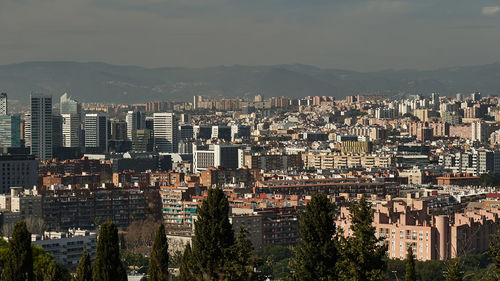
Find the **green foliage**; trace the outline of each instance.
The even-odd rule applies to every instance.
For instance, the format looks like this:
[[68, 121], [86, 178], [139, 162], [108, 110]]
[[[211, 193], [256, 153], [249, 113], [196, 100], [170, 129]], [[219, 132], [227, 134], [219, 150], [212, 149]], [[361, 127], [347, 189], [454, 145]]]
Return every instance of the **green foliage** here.
[[214, 189], [209, 189], [207, 198], [203, 202], [198, 211], [198, 218], [195, 224], [195, 235], [190, 256], [191, 260], [190, 265], [181, 267], [181, 270], [185, 270], [184, 275], [191, 277], [191, 280], [216, 280], [223, 279], [225, 274], [224, 269], [228, 260], [228, 251], [234, 244], [234, 234], [229, 219], [229, 206], [227, 198], [219, 187]]
[[412, 247], [410, 246], [408, 249], [406, 260], [406, 266], [405, 281], [416, 281], [415, 261]]
[[258, 265], [257, 269], [263, 277], [268, 277], [280, 280], [284, 280], [290, 273], [289, 263], [294, 256], [294, 252], [288, 247], [277, 245], [270, 245], [263, 248], [258, 255], [260, 262]]
[[5, 264], [4, 270], [1, 278], [6, 281], [23, 281], [27, 280], [29, 281], [34, 280], [33, 265], [33, 259], [31, 245], [31, 234], [27, 229], [26, 223], [24, 221], [16, 223], [12, 235], [12, 239], [10, 239], [9, 244], [8, 257]]
[[168, 248], [168, 243], [167, 238], [165, 232], [165, 228], [161, 222], [156, 232], [155, 239], [152, 246], [151, 256], [149, 268], [149, 280], [154, 281], [168, 281], [169, 279], [168, 263], [169, 259]]
[[455, 258], [448, 261], [447, 272], [446, 270], [444, 275], [446, 281], [462, 281], [463, 279], [463, 272], [461, 260], [459, 258]]
[[351, 228], [353, 235], [347, 238], [341, 237], [340, 242], [341, 251], [340, 249], [341, 258], [338, 264], [339, 274], [340, 280], [359, 281], [365, 281], [386, 280], [386, 261], [385, 257], [388, 246], [381, 244], [383, 240], [375, 237], [375, 229], [372, 225], [372, 211], [370, 205], [363, 197], [358, 203], [353, 203], [350, 208], [351, 216]]
[[302, 281], [315, 280], [323, 281], [336, 280], [337, 247], [334, 238], [335, 232], [335, 225], [333, 222], [334, 208], [329, 199], [323, 194], [315, 194], [312, 198], [311, 202], [307, 204], [305, 211], [301, 215], [299, 228], [302, 239], [295, 249], [295, 259], [293, 260], [291, 268], [293, 272], [292, 280]]
[[67, 280], [67, 281], [71, 280], [71, 276], [67, 270], [63, 266], [59, 264], [54, 260], [52, 260], [49, 265], [44, 275], [43, 281], [62, 281]]
[[92, 269], [91, 260], [89, 255], [87, 251], [85, 247], [82, 256], [79, 261], [78, 268], [77, 268], [75, 281], [92, 281]]
[[119, 248], [119, 240], [117, 228], [115, 224], [111, 222], [105, 222], [100, 227], [95, 260], [93, 270], [93, 281], [114, 281], [127, 280], [126, 272], [121, 262]]
[[489, 186], [487, 187], [496, 186], [500, 186], [500, 174], [498, 173], [485, 173], [480, 175], [480, 181], [482, 186]]
[[179, 280], [182, 281], [188, 281], [193, 280], [191, 275], [193, 265], [192, 250], [190, 244], [191, 243], [188, 243], [185, 248], [181, 261], [179, 271], [180, 271]]
[[147, 257], [139, 253], [133, 253], [127, 252], [123, 255], [122, 259], [122, 263], [126, 269], [135, 268], [138, 270], [136, 271], [142, 273], [146, 273], [149, 271], [149, 267], [150, 259]]
[[256, 280], [257, 277], [254, 273], [254, 268], [257, 262], [257, 257], [253, 249], [252, 245], [250, 241], [247, 237], [248, 233], [244, 227], [241, 227], [236, 242], [233, 246], [229, 248], [228, 253], [229, 258], [225, 266], [225, 280], [230, 281], [232, 280], [237, 281], [245, 281]]
[[494, 263], [494, 271], [492, 274], [497, 279], [495, 280], [500, 280], [500, 224], [497, 224], [497, 232], [491, 240], [490, 243], [490, 249], [488, 253]]

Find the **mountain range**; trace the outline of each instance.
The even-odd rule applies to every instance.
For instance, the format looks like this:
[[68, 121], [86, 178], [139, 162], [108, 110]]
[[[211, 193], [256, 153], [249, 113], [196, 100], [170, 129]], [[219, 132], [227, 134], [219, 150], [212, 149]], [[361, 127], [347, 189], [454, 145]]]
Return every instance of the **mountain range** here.
[[244, 66], [240, 65], [197, 68], [169, 67], [159, 68], [147, 68], [135, 66], [122, 66], [96, 62], [26, 62], [16, 64], [0, 65], [0, 91], [9, 93], [9, 98], [27, 104], [29, 93], [36, 92], [51, 94], [56, 98], [66, 92], [79, 101], [92, 102], [138, 103], [156, 100], [190, 100], [194, 94], [215, 97], [251, 97], [259, 93], [266, 97], [277, 96], [298, 97], [324, 95], [341, 98], [345, 95], [371, 93], [387, 94], [396, 97], [401, 97], [407, 94], [438, 92], [443, 95], [452, 95], [458, 92], [468, 93], [476, 91], [495, 95], [500, 93], [500, 62], [485, 65], [444, 68], [433, 70], [388, 70], [372, 72], [361, 72], [345, 70], [319, 68], [314, 66], [298, 64], [262, 66]]

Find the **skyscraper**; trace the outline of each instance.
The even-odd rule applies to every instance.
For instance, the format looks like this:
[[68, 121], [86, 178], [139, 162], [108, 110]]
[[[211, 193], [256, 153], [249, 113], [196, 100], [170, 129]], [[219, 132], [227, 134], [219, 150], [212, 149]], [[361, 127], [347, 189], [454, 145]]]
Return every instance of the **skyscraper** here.
[[80, 130], [81, 132], [80, 123], [80, 116], [76, 114], [62, 114], [62, 141], [64, 147], [80, 147]]
[[80, 114], [80, 104], [76, 101], [71, 98], [67, 93], [64, 93], [60, 98], [60, 114]]
[[43, 161], [48, 160], [52, 158], [52, 98], [50, 95], [36, 94], [32, 94], [31, 97], [31, 154]]
[[16, 115], [12, 116], [0, 116], [0, 147], [20, 147], [21, 144], [20, 139], [20, 117]]
[[85, 114], [85, 148], [87, 153], [103, 153], [107, 152], [108, 136], [108, 124], [106, 116], [102, 114], [96, 113], [91, 114]]
[[8, 114], [8, 106], [7, 102], [8, 102], [7, 98], [7, 94], [5, 93], [1, 93], [0, 96], [0, 116], [4, 116]]
[[132, 140], [135, 133], [138, 129], [143, 129], [145, 126], [145, 116], [141, 112], [133, 111], [128, 111], [126, 116], [127, 132], [127, 138], [128, 140]]
[[155, 146], [158, 152], [169, 152], [167, 153], [177, 152], [178, 140], [178, 122], [176, 116], [172, 113], [154, 113], [153, 117], [154, 119], [154, 138]]

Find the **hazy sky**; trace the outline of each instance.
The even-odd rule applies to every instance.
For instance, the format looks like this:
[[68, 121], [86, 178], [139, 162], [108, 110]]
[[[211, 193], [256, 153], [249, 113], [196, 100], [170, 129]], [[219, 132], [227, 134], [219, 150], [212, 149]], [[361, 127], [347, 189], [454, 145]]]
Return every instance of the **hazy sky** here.
[[205, 66], [241, 64], [250, 65], [293, 63], [311, 64], [323, 67], [365, 70], [412, 68], [427, 69], [450, 66], [482, 64], [500, 61], [500, 0], [273, 0], [0, 0], [0, 64], [40, 60], [100, 61], [117, 64], [131, 64], [151, 67], [164, 66]]

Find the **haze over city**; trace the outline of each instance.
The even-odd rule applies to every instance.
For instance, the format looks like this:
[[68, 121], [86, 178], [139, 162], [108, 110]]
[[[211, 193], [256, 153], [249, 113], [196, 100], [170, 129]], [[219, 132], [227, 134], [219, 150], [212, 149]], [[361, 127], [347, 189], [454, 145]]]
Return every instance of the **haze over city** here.
[[353, 1], [335, 0], [330, 1], [268, 0], [245, 1], [237, 0], [106, 0], [102, 1], [88, 0], [5, 0], [0, 3], [0, 38], [0, 65], [28, 61], [99, 61], [121, 65], [134, 65], [150, 67], [180, 66], [187, 67], [199, 67], [240, 64], [245, 65], [263, 65], [301, 63], [322, 67], [366, 71], [386, 69], [434, 69], [444, 67], [486, 64], [498, 61], [500, 46], [500, 3], [495, 0], [445, 0], [441, 1], [421, 0], [357, 0]]

